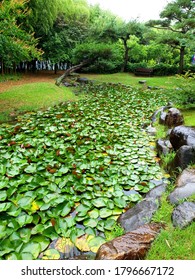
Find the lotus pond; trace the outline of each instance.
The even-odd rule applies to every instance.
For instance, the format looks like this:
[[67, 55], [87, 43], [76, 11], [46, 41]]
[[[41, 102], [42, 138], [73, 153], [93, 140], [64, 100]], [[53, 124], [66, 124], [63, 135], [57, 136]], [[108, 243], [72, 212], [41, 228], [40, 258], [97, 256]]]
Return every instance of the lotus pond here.
[[[95, 253], [101, 244], [106, 242], [109, 234], [116, 225], [117, 218], [131, 205], [141, 200], [144, 194], [155, 186], [150, 180], [161, 180], [164, 175], [155, 159], [155, 151], [151, 148], [154, 144], [154, 138], [146, 133], [143, 127], [149, 125], [151, 116], [156, 109], [168, 102], [162, 91], [143, 91], [126, 86], [101, 84], [101, 85], [89, 85], [85, 90], [85, 97], [77, 102], [69, 102], [50, 108], [45, 111], [33, 112], [26, 114], [18, 120], [17, 124], [0, 126], [0, 221], [0, 259], [60, 259], [61, 255], [74, 246], [79, 250], [86, 252], [90, 251]], [[56, 240], [55, 246], [50, 246]]]

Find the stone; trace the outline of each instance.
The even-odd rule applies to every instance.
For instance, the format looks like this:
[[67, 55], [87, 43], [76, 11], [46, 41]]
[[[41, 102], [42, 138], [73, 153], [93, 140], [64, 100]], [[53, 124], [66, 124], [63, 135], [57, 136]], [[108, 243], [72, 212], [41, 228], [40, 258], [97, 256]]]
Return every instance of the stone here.
[[192, 146], [183, 145], [185, 146], [181, 146], [177, 152], [175, 157], [172, 163], [171, 164], [171, 169], [175, 170], [176, 169], [181, 168], [179, 169], [183, 170], [189, 166], [190, 164], [194, 164], [195, 162], [195, 147], [190, 147]]
[[165, 125], [169, 127], [169, 128], [171, 127], [175, 127], [183, 124], [184, 123], [184, 119], [182, 113], [176, 108], [170, 108], [167, 113], [165, 119]]
[[151, 246], [152, 243], [157, 235], [160, 231], [162, 227], [162, 224], [154, 223], [150, 223], [152, 224], [147, 224], [143, 226], [142, 226], [135, 230], [118, 237], [108, 242], [101, 245], [96, 255], [96, 260], [137, 260], [144, 259], [145, 256]]
[[64, 82], [63, 85], [66, 87], [72, 87], [72, 84], [68, 82]]
[[79, 77], [78, 79], [77, 77], [77, 82], [84, 84], [85, 84], [89, 83], [89, 79], [84, 77]]
[[172, 146], [169, 140], [160, 139], [158, 140], [157, 140], [156, 144], [157, 154], [159, 155], [163, 155], [161, 154], [165, 155], [169, 153], [172, 149]]
[[139, 84], [144, 84], [148, 82], [145, 80], [139, 80]]
[[159, 123], [164, 125], [165, 124], [165, 120], [167, 115], [167, 113], [163, 111], [164, 112], [161, 112], [159, 119]]
[[195, 203], [191, 202], [184, 202], [175, 208], [172, 214], [172, 222], [175, 227], [183, 228], [187, 226], [192, 223], [195, 219]]
[[121, 214], [117, 221], [124, 229], [126, 233], [127, 232], [134, 230], [139, 227], [151, 221], [153, 215], [159, 207], [160, 206], [160, 202], [158, 198], [156, 198], [156, 199], [152, 197], [152, 198], [142, 200], [142, 201], [138, 203], [133, 207], [127, 210], [125, 213]]
[[176, 182], [177, 183], [175, 183], [177, 187], [180, 187], [188, 183], [195, 183], [195, 169], [191, 168], [187, 168], [183, 170], [181, 174], [177, 177]]
[[160, 198], [162, 194], [166, 191], [166, 185], [165, 183], [161, 181], [161, 183], [156, 187], [152, 189], [147, 193], [145, 197], [146, 199], [150, 199], [150, 198], [154, 200]]
[[178, 204], [181, 200], [189, 197], [194, 194], [195, 194], [195, 183], [188, 183], [180, 187], [176, 187], [171, 193], [168, 197], [169, 200], [171, 204]]
[[174, 149], [174, 150], [178, 150], [181, 146], [186, 145], [191, 146], [195, 146], [195, 127], [189, 126], [185, 126], [181, 125], [174, 128], [172, 130], [169, 137], [170, 137], [170, 141]]
[[149, 135], [155, 136], [157, 131], [156, 132], [156, 128], [151, 126], [148, 126], [146, 130], [148, 134], [151, 134]]
[[164, 108], [165, 107], [162, 107], [160, 108], [154, 112], [151, 118], [152, 123], [156, 122], [158, 115], [163, 112]]

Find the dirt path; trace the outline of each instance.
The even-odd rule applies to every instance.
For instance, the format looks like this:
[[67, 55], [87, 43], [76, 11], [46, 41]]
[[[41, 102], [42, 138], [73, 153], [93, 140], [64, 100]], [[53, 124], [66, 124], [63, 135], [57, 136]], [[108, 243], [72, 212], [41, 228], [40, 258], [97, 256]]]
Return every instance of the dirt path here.
[[44, 82], [48, 82], [55, 83], [55, 79], [59, 77], [63, 72], [57, 72], [59, 73], [55, 75], [53, 72], [50, 71], [46, 72], [41, 71], [43, 72], [38, 72], [35, 74], [31, 73], [22, 75], [22, 77], [20, 80], [16, 81], [11, 81], [1, 82], [0, 85], [0, 93], [2, 93], [6, 91], [12, 87], [14, 86], [31, 83]]

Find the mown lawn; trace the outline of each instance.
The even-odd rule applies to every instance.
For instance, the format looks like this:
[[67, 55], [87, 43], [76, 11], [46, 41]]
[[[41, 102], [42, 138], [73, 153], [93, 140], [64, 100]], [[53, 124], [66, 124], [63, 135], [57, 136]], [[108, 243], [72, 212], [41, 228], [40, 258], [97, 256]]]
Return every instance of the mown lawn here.
[[129, 73], [117, 73], [115, 74], [83, 74], [80, 76], [91, 78], [89, 79], [96, 80], [102, 82], [122, 83], [123, 84], [130, 85], [138, 87], [143, 87], [139, 83], [140, 80], [144, 80], [146, 81], [148, 86], [155, 86], [163, 88], [173, 88], [178, 87], [178, 80], [176, 76], [155, 77], [138, 77], [133, 74]]
[[68, 100], [74, 101], [78, 99], [72, 91], [68, 88], [62, 86], [58, 87], [51, 83], [43, 82], [33, 83], [15, 86], [8, 90], [0, 94], [0, 122], [10, 121], [10, 114], [14, 116], [20, 113], [23, 113], [29, 111], [34, 111], [47, 108]]

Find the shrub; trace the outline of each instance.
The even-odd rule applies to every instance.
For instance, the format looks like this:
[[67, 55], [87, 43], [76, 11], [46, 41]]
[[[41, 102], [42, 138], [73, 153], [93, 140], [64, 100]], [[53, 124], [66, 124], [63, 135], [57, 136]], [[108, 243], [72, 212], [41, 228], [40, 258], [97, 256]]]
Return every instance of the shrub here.
[[161, 63], [156, 65], [153, 68], [154, 72], [153, 73], [154, 76], [165, 76], [177, 74], [178, 70], [178, 67], [176, 65], [172, 65]]
[[195, 65], [188, 65], [184, 67], [184, 71], [186, 72], [190, 72], [195, 73]]
[[130, 63], [130, 61], [127, 65], [127, 72], [135, 73], [135, 70], [138, 68], [147, 68], [147, 63], [146, 62], [136, 63]]
[[92, 61], [90, 65], [88, 65], [82, 69], [83, 72], [100, 73], [112, 73], [120, 71], [122, 65], [123, 59], [122, 53], [120, 49], [121, 48], [118, 48], [116, 44], [109, 44], [101, 43], [97, 44], [95, 43], [91, 43], [87, 44], [85, 43], [76, 47], [73, 52], [73, 63], [75, 64], [79, 63], [85, 59], [89, 59], [88, 58], [92, 59]]

